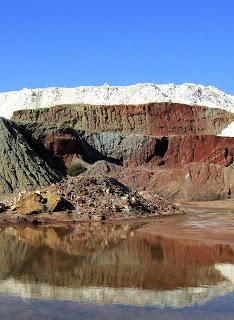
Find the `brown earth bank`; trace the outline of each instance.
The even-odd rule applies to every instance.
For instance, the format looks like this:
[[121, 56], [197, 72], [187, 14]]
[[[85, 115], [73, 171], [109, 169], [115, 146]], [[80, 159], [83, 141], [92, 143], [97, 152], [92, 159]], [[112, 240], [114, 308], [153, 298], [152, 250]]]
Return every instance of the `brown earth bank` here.
[[175, 168], [161, 168], [156, 170], [143, 168], [126, 169], [122, 170], [118, 178], [122, 182], [134, 187], [138, 190], [146, 190], [153, 193], [156, 189], [158, 194], [174, 201], [182, 201], [184, 200], [189, 201], [198, 200], [202, 201], [209, 200], [227, 199], [233, 197], [234, 191], [234, 171], [232, 166], [227, 168], [220, 165], [201, 163], [193, 163]]

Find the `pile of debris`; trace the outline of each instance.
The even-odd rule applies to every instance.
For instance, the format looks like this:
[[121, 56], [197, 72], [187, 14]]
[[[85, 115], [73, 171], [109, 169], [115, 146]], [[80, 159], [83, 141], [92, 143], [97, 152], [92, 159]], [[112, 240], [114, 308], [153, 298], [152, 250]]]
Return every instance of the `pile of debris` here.
[[170, 204], [162, 199], [157, 198], [152, 201], [145, 198], [135, 191], [124, 185], [115, 179], [107, 176], [84, 176], [82, 175], [77, 177], [68, 179], [62, 182], [52, 185], [49, 189], [51, 193], [56, 193], [62, 196], [74, 206], [77, 215], [83, 215], [87, 218], [93, 218], [99, 220], [103, 220], [109, 217], [136, 216], [141, 216], [165, 214], [177, 214], [180, 210], [175, 206]]
[[[40, 215], [40, 217], [48, 218], [48, 214], [58, 213], [67, 215], [69, 221], [91, 220], [98, 221], [105, 220], [110, 218], [137, 217], [142, 217], [162, 215], [168, 215], [180, 213], [182, 210], [157, 195], [141, 194], [135, 191], [113, 178], [104, 175], [98, 176], [91, 176], [81, 175], [76, 177], [71, 177], [58, 183], [50, 185], [49, 187], [31, 192], [20, 193], [18, 197], [14, 199], [11, 204], [5, 205], [2, 203], [0, 207], [0, 212], [6, 212], [22, 218], [26, 215], [31, 216]], [[53, 219], [59, 219], [60, 215], [55, 214]]]

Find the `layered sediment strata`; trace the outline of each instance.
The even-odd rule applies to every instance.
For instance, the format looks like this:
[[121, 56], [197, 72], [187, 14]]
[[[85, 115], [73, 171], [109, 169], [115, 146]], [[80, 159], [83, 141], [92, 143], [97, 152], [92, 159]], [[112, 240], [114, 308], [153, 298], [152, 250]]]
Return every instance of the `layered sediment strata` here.
[[220, 165], [208, 164], [199, 162], [197, 163], [193, 163], [182, 166], [171, 168], [164, 167], [156, 168], [150, 170], [144, 167], [140, 168], [134, 168], [123, 169], [118, 177], [122, 182], [136, 188], [138, 190], [147, 190], [152, 192], [156, 192], [160, 195], [170, 199], [181, 199], [189, 201], [194, 200], [213, 200], [226, 199], [234, 196], [234, 172], [233, 167], [224, 167]]
[[64, 126], [68, 125], [77, 130], [82, 130], [92, 132], [112, 132], [124, 134], [140, 134], [160, 136], [181, 135], [186, 133], [197, 134], [218, 134], [234, 120], [234, 114], [221, 109], [186, 105], [174, 103], [151, 103], [143, 105], [114, 105], [108, 106], [102, 105], [98, 106], [94, 105], [61, 105], [46, 109], [28, 110], [21, 110], [14, 112], [12, 119], [17, 122], [26, 124], [39, 123], [48, 124], [55, 123]]
[[[146, 190], [157, 192], [164, 196], [171, 198], [181, 198], [189, 200], [214, 199], [230, 197], [234, 194], [233, 179], [234, 138], [215, 136], [233, 120], [233, 113], [218, 109], [167, 103], [158, 103], [145, 105], [95, 106], [80, 105], [60, 106], [47, 109], [18, 111], [14, 113], [13, 119], [29, 130], [34, 138], [44, 145], [51, 152], [62, 159], [67, 167], [77, 158], [91, 164], [102, 160], [113, 164], [109, 167], [98, 164], [88, 168], [88, 172], [97, 172], [98, 168], [111, 175], [111, 167], [114, 168], [113, 176], [139, 191]], [[112, 166], [117, 165], [121, 167]]]

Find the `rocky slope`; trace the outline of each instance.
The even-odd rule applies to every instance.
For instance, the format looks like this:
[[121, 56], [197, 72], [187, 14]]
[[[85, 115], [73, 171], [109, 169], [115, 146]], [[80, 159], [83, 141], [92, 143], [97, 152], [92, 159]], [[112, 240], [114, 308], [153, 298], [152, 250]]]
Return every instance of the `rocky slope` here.
[[94, 86], [71, 88], [56, 88], [34, 89], [24, 89], [20, 91], [0, 93], [0, 116], [10, 117], [15, 110], [28, 108], [30, 109], [50, 107], [59, 104], [69, 104], [73, 103], [84, 104], [108, 105], [129, 104], [144, 104], [154, 102], [172, 102], [191, 105], [200, 105], [210, 107], [218, 107], [225, 110], [234, 111], [234, 97], [224, 93], [216, 88], [209, 86], [207, 87], [200, 85], [186, 83], [181, 85], [169, 84], [160, 85], [149, 83], [126, 86], [110, 86], [106, 84], [103, 86]]
[[171, 168], [164, 167], [149, 169], [145, 167], [137, 168], [126, 168], [121, 171], [118, 177], [121, 181], [139, 190], [147, 190], [151, 192], [156, 192], [160, 195], [168, 199], [184, 200], [189, 201], [195, 200], [200, 201], [227, 199], [233, 197], [234, 191], [234, 173], [233, 166], [229, 167], [201, 162], [195, 162], [189, 164]]
[[[39, 151], [38, 147], [36, 152], [33, 145], [33, 139], [30, 144], [29, 142], [24, 134], [17, 125], [6, 119], [0, 117], [0, 142], [1, 140], [0, 149], [0, 193], [24, 190], [28, 188], [34, 188], [48, 184], [59, 180], [60, 176], [59, 173], [54, 170], [37, 151]], [[44, 156], [46, 156], [45, 152]]]

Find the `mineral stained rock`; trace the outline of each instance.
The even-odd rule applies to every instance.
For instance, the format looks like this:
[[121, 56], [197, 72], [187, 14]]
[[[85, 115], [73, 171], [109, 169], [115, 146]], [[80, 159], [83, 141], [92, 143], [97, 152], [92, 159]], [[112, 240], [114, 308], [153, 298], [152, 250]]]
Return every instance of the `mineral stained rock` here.
[[77, 130], [82, 130], [92, 132], [114, 132], [124, 134], [139, 134], [163, 136], [176, 135], [181, 135], [186, 133], [197, 134], [218, 134], [234, 120], [234, 116], [232, 113], [216, 108], [211, 109], [206, 107], [172, 103], [151, 103], [143, 105], [115, 105], [107, 106], [85, 105], [61, 105], [46, 109], [28, 110], [23, 110], [15, 111], [12, 118], [14, 121], [27, 124], [30, 123], [39, 123], [48, 124], [55, 123], [64, 126], [68, 125]]
[[61, 105], [46, 109], [16, 111], [13, 116], [14, 120], [21, 125], [22, 130], [26, 130], [52, 154], [60, 158], [67, 167], [76, 159], [80, 159], [88, 164], [87, 175], [102, 173], [107, 174], [140, 191], [150, 191], [172, 199], [201, 200], [208, 200], [233, 197], [234, 192], [233, 177], [234, 137], [222, 137], [216, 136], [234, 120], [234, 114], [221, 109], [187, 105], [175, 103], [150, 103], [142, 105], [114, 105], [110, 106], [84, 105]]
[[224, 167], [220, 165], [210, 164], [198, 162], [172, 168], [162, 167], [158, 169], [148, 169], [143, 166], [142, 168], [129, 168], [123, 169], [119, 177], [119, 180], [126, 184], [139, 190], [147, 190], [152, 192], [156, 192], [160, 195], [170, 199], [199, 200], [215, 200], [233, 197], [234, 191], [234, 172], [233, 167]]

